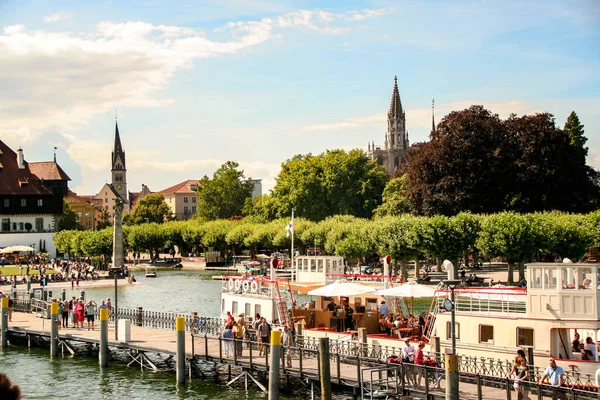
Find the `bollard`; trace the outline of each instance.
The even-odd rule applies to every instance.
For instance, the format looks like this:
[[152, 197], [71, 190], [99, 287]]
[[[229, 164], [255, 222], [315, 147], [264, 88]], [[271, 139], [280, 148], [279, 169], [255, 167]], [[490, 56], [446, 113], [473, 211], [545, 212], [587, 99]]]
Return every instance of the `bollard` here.
[[100, 344], [99, 359], [99, 363], [101, 367], [108, 367], [108, 326], [109, 312], [107, 308], [99, 309], [100, 327]]
[[63, 302], [66, 300], [66, 289], [63, 288], [61, 292], [61, 298]]
[[331, 383], [330, 363], [329, 348], [329, 338], [319, 338], [319, 366], [321, 386], [321, 400], [332, 400]]
[[143, 307], [137, 307], [136, 318], [136, 325], [139, 326], [143, 326]]
[[9, 299], [5, 297], [0, 299], [1, 301], [1, 335], [0, 333], [1, 339], [1, 347], [6, 349], [8, 341], [8, 305]]
[[84, 302], [85, 302], [86, 299], [85, 296], [86, 295], [85, 290], [82, 290], [80, 294], [80, 295]]
[[56, 301], [50, 304], [51, 314], [51, 337], [50, 346], [51, 358], [58, 356], [58, 317], [59, 305]]
[[185, 345], [185, 317], [177, 317], [176, 320], [177, 344], [176, 361], [177, 359], [176, 374], [177, 384], [184, 384], [186, 380], [186, 376], [185, 372], [186, 368]]
[[268, 400], [275, 400], [279, 399], [279, 390], [280, 368], [281, 340], [281, 331], [277, 330], [273, 330], [271, 333], [270, 345], [271, 345], [270, 359], [269, 380]]
[[459, 400], [459, 386], [458, 363], [458, 356], [455, 354], [445, 354], [446, 380], [446, 400]]

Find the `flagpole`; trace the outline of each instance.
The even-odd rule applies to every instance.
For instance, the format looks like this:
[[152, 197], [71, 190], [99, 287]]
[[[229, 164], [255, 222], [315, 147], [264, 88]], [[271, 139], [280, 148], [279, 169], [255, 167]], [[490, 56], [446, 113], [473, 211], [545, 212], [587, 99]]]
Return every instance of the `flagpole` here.
[[292, 217], [291, 221], [292, 225], [292, 232], [291, 238], [292, 236], [291, 243], [291, 251], [290, 256], [292, 270], [292, 274], [294, 274], [295, 270], [294, 263], [294, 237], [295, 233], [294, 222], [294, 210], [292, 207]]

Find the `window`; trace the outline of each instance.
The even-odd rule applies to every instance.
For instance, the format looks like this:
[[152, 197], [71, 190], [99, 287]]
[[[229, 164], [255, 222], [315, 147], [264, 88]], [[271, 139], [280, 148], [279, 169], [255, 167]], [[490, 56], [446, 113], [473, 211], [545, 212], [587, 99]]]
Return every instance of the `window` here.
[[8, 199], [4, 199], [3, 203], [4, 205], [4, 207], [10, 207], [10, 200]]
[[105, 198], [104, 200], [104, 204], [108, 204], [108, 198]]
[[244, 310], [246, 318], [247, 317], [251, 316], [251, 305], [250, 303], [246, 303], [245, 306], [245, 310]]
[[238, 303], [237, 301], [233, 301], [232, 304], [232, 312], [231, 312], [234, 316], [238, 314]]
[[517, 328], [517, 346], [524, 346], [533, 347], [534, 345], [534, 330], [530, 328]]
[[197, 185], [195, 184], [191, 184], [190, 187], [191, 190], [196, 191], [197, 189]]
[[40, 207], [43, 205], [43, 199], [37, 199], [37, 206]]
[[24, 224], [25, 223], [21, 222], [19, 224], [19, 230], [22, 231], [24, 230]]
[[43, 218], [36, 218], [35, 223], [35, 227], [36, 231], [43, 231]]
[[494, 342], [494, 327], [490, 325], [479, 325], [479, 342], [482, 343], [486, 343], [493, 344]]
[[2, 221], [2, 231], [10, 231], [10, 219], [8, 218], [3, 218]]
[[[452, 322], [448, 321], [446, 323], [446, 339], [449, 340], [450, 340], [452, 336], [451, 323]], [[460, 340], [460, 323], [455, 322], [455, 328], [456, 340]]]
[[377, 303], [377, 299], [371, 298], [367, 298], [366, 301], [366, 311], [374, 311], [378, 310]]
[[26, 207], [26, 204], [27, 202], [25, 198], [22, 198], [20, 204], [21, 202], [21, 207]]
[[192, 212], [194, 215], [197, 211], [197, 210], [196, 206], [192, 206]]
[[262, 314], [261, 307], [260, 305], [256, 304], [255, 307], [255, 314]]
[[12, 229], [13, 231], [17, 231], [17, 224], [18, 223], [14, 222], [12, 224]]
[[226, 300], [222, 299], [222, 310], [220, 311], [225, 312], [225, 301]]
[[184, 198], [184, 203], [188, 203], [189, 198], [186, 196]]
[[542, 269], [540, 268], [534, 268], [532, 274], [533, 272], [533, 282], [531, 283], [531, 287], [534, 288], [542, 288]]
[[184, 206], [184, 214], [188, 214], [189, 210], [189, 207], [188, 206]]
[[197, 199], [195, 196], [192, 196], [192, 203], [196, 203]]

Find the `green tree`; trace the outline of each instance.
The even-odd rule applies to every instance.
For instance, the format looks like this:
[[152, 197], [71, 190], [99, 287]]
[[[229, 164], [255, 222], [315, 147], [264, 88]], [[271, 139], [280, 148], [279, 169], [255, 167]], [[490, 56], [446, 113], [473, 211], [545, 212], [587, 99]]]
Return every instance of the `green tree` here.
[[375, 229], [379, 253], [383, 257], [390, 255], [395, 262], [400, 262], [401, 268], [400, 274], [403, 280], [408, 279], [407, 261], [413, 258], [417, 258], [421, 252], [420, 248], [419, 235], [420, 219], [406, 214], [401, 216], [389, 216], [375, 221], [376, 225]]
[[111, 222], [110, 221], [110, 215], [108, 211], [108, 208], [106, 206], [101, 209], [99, 217], [96, 224], [96, 229], [101, 230], [108, 227], [112, 226]]
[[584, 125], [581, 124], [579, 119], [575, 111], [572, 111], [567, 120], [564, 127], [564, 131], [568, 136], [570, 140], [571, 145], [577, 148], [584, 149], [585, 156], [587, 156], [588, 150], [585, 146], [587, 139], [584, 135]]
[[151, 256], [151, 261], [154, 261], [158, 257], [159, 250], [163, 248], [168, 240], [168, 238], [161, 226], [156, 223], [151, 223], [147, 224], [143, 224], [130, 226], [129, 231], [127, 235], [129, 244], [133, 248], [138, 250], [144, 250], [149, 252]]
[[381, 202], [381, 196], [387, 179], [384, 169], [368, 159], [363, 151], [356, 149], [348, 152], [341, 150], [329, 150], [317, 156], [307, 155], [297, 155], [284, 163], [276, 180], [276, 184], [271, 195], [277, 203], [277, 217], [285, 218], [289, 215], [291, 208], [296, 209], [296, 214], [313, 221], [320, 221], [329, 216], [346, 214], [364, 218], [370, 218], [373, 211]]
[[65, 254], [70, 253], [71, 245], [71, 240], [76, 231], [68, 230], [63, 230], [65, 231], [60, 231], [54, 234], [53, 238], [53, 242], [58, 251]]
[[205, 175], [198, 185], [198, 192], [197, 217], [206, 220], [212, 220], [228, 218], [242, 215], [242, 210], [247, 199], [251, 197], [254, 185], [251, 181], [245, 179], [243, 171], [238, 170], [239, 164], [232, 161], [228, 161], [221, 166], [213, 175], [212, 179]]
[[81, 228], [79, 223], [77, 214], [72, 208], [69, 203], [63, 200], [63, 212], [60, 216], [58, 220], [58, 231], [69, 230], [75, 230]]
[[264, 221], [276, 219], [279, 206], [276, 198], [269, 194], [264, 194], [255, 198], [247, 197], [242, 210], [243, 215], [256, 217]]
[[382, 197], [382, 204], [375, 210], [375, 215], [382, 217], [385, 216], [398, 216], [410, 212], [410, 203], [406, 197], [407, 185], [406, 181], [407, 179], [405, 174], [400, 177], [391, 179], [386, 185]]
[[173, 219], [173, 215], [169, 206], [164, 201], [164, 196], [160, 193], [152, 193], [143, 198], [137, 203], [132, 212], [129, 213], [124, 216], [123, 222], [128, 225], [132, 225], [146, 223], [162, 223]]
[[93, 257], [102, 257], [104, 266], [108, 265], [108, 258], [112, 255], [113, 241], [113, 232], [112, 228], [106, 228], [102, 230], [90, 231], [85, 231], [81, 241], [81, 249], [86, 256]]

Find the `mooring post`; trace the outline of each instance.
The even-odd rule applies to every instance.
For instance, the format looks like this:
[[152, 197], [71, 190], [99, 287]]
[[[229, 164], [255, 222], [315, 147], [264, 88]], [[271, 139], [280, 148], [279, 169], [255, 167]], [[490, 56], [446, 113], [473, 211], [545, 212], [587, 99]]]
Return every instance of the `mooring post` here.
[[58, 356], [58, 322], [59, 322], [58, 318], [59, 304], [56, 302], [52, 302], [50, 306], [51, 314], [51, 335], [50, 348], [51, 358]]
[[330, 363], [329, 348], [329, 338], [319, 338], [319, 364], [320, 370], [321, 392], [321, 400], [332, 400], [331, 383]]
[[109, 311], [106, 307], [99, 310], [100, 326], [100, 344], [99, 359], [99, 363], [101, 367], [108, 367], [108, 327]]
[[66, 300], [66, 289], [63, 288], [61, 292], [61, 300], [64, 301]]
[[137, 307], [136, 318], [136, 325], [139, 326], [143, 326], [143, 307]]
[[31, 292], [31, 278], [28, 274], [27, 279], [27, 291], [30, 292]]
[[176, 318], [177, 345], [176, 359], [177, 359], [176, 375], [177, 383], [180, 384], [184, 384], [186, 380], [185, 367], [186, 369], [185, 348], [185, 317], [181, 316]]
[[8, 307], [9, 299], [5, 297], [1, 299], [1, 347], [6, 349], [8, 341]]
[[271, 363], [269, 371], [269, 381], [268, 400], [275, 400], [279, 399], [279, 385], [280, 371], [281, 331], [277, 330], [273, 330], [271, 333], [271, 351], [270, 353]]
[[446, 400], [459, 400], [459, 386], [458, 363], [458, 354], [445, 354], [446, 380]]

